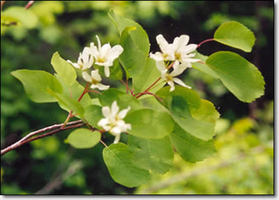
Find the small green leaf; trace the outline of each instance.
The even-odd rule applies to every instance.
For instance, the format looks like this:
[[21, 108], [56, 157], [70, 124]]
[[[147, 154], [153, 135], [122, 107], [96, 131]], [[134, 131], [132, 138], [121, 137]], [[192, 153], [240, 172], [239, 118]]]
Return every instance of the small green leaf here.
[[173, 160], [173, 152], [169, 137], [165, 137], [161, 139], [144, 139], [132, 136], [128, 136], [128, 145], [134, 153], [135, 161], [137, 165], [144, 169], [149, 170], [160, 173], [162, 174], [167, 172], [172, 166]]
[[137, 76], [137, 74], [145, 65], [146, 60], [148, 56], [150, 48], [150, 45], [147, 33], [144, 30], [140, 25], [132, 20], [128, 19], [116, 14], [111, 10], [108, 14], [110, 18], [117, 28], [120, 34], [121, 34], [120, 43], [124, 50], [120, 57], [120, 61], [125, 70], [128, 72], [128, 76]]
[[214, 40], [229, 46], [240, 49], [246, 52], [251, 52], [253, 46], [255, 42], [255, 37], [252, 31], [250, 31], [247, 27], [240, 23], [235, 21], [231, 21], [223, 23], [219, 26], [214, 35]]
[[2, 15], [6, 17], [6, 18], [15, 19], [16, 19], [16, 22], [19, 22], [19, 25], [22, 25], [27, 28], [33, 28], [37, 25], [38, 21], [38, 19], [36, 15], [30, 10], [28, 10], [23, 7], [16, 6], [12, 6], [4, 10], [3, 13], [1, 10], [1, 17]]
[[103, 118], [104, 118], [103, 114], [102, 113], [102, 107], [95, 105], [89, 105], [91, 106], [87, 106], [85, 109], [84, 117], [89, 124], [94, 127], [98, 127], [98, 125], [97, 125], [99, 121]]
[[128, 131], [129, 133], [130, 134], [138, 137], [152, 139], [157, 139], [162, 138], [171, 133], [171, 132], [173, 128], [173, 121], [169, 115], [168, 113], [150, 109], [145, 108], [147, 109], [140, 109], [133, 112], [129, 112], [125, 118], [125, 122], [130, 123], [132, 127], [132, 129]]
[[72, 67], [73, 66], [61, 57], [60, 56], [58, 52], [55, 52], [52, 57], [51, 62], [52, 65], [55, 71], [57, 72], [58, 76], [60, 76], [66, 84], [71, 85], [73, 85], [74, 84], [77, 77], [75, 69]]
[[51, 90], [54, 92], [58, 93], [62, 93], [62, 87], [58, 80], [51, 74], [47, 72], [39, 70], [29, 70], [24, 69], [20, 70], [17, 70], [10, 73], [19, 80], [20, 80], [23, 85], [26, 92], [32, 101], [39, 103], [50, 102], [57, 102], [56, 98], [51, 95], [50, 96], [49, 90]]
[[94, 132], [88, 129], [83, 128], [79, 128], [70, 133], [65, 142], [70, 144], [71, 145], [76, 148], [83, 149], [87, 148], [91, 148], [97, 144], [98, 144], [101, 138], [101, 134], [97, 131], [94, 131]]
[[237, 54], [232, 52], [226, 51], [221, 51], [213, 54], [206, 60], [206, 64], [217, 74], [219, 78], [228, 89], [240, 100], [246, 102], [250, 102], [263, 95], [264, 93], [264, 87], [265, 83], [263, 78], [259, 70], [251, 63], [244, 58]]
[[[148, 57], [149, 49], [149, 41], [147, 35], [144, 35], [145, 37], [137, 32], [143, 31], [145, 33], [143, 29], [138, 29], [141, 27], [132, 26], [134, 27], [129, 27], [125, 28], [123, 32], [121, 34], [120, 43], [123, 48], [124, 48], [124, 52], [121, 54], [119, 58], [121, 63], [124, 68], [128, 73], [129, 76], [133, 77], [138, 76], [139, 73], [145, 65], [147, 57]], [[146, 45], [143, 45], [145, 41], [146, 41]]]
[[179, 154], [184, 160], [191, 162], [195, 162], [200, 161], [211, 155], [215, 153], [215, 149], [214, 144], [212, 140], [206, 141], [201, 140], [193, 136], [185, 131], [177, 125], [176, 125], [174, 129], [173, 133], [170, 134], [170, 138], [172, 143]]
[[147, 182], [150, 178], [150, 175], [148, 171], [144, 169], [139, 168], [134, 161], [133, 154], [133, 153], [128, 147], [128, 146], [122, 143], [116, 143], [118, 144], [113, 144], [108, 147], [104, 148], [103, 153], [103, 158], [111, 176], [114, 180], [116, 182], [127, 187], [136, 187]]
[[73, 114], [80, 116], [82, 118], [83, 118], [84, 110], [83, 106], [76, 100], [72, 98], [69, 98], [68, 95], [58, 93], [54, 92], [51, 90], [47, 91], [54, 97], [56, 98], [61, 108], [66, 108], [67, 111], [73, 111]]
[[212, 138], [215, 134], [215, 123], [219, 115], [212, 104], [206, 100], [202, 100], [195, 91], [180, 86], [176, 86], [176, 88], [172, 93], [168, 92], [169, 86], [163, 88], [157, 92], [157, 95], [162, 98], [164, 102], [163, 105], [168, 108], [173, 119], [177, 124], [187, 132], [196, 137], [203, 140], [208, 140]]
[[[81, 85], [75, 80], [72, 85], [69, 85], [65, 83], [61, 76], [58, 76], [56, 73], [56, 77], [59, 81], [63, 88], [63, 95], [66, 99], [67, 98], [72, 100], [70, 101], [77, 102], [79, 98], [83, 92], [84, 91], [84, 87]], [[80, 101], [79, 104], [84, 108], [87, 106], [92, 104], [92, 101], [88, 93], [84, 95]], [[72, 109], [60, 103], [59, 106], [63, 109], [69, 112]]]
[[104, 106], [108, 106], [110, 107], [112, 105], [113, 101], [117, 101], [117, 105], [121, 108], [119, 109], [124, 109], [130, 106], [132, 110], [134, 109], [138, 109], [142, 107], [138, 100], [133, 96], [119, 90], [115, 88], [111, 88], [103, 92], [103, 94], [98, 97], [100, 101], [100, 103]]

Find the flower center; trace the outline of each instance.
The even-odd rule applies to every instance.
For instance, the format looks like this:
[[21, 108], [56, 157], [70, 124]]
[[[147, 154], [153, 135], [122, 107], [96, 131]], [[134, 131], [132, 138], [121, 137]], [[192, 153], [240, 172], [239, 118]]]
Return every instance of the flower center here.
[[175, 52], [175, 59], [177, 60], [181, 60], [181, 53], [177, 52]]
[[97, 58], [97, 62], [102, 63], [103, 63], [107, 60], [105, 58], [99, 57]]
[[174, 80], [173, 79], [173, 77], [171, 75], [167, 74], [166, 74], [165, 78], [167, 82], [170, 81]]
[[91, 84], [92, 83], [94, 85], [98, 84], [100, 82], [97, 80], [92, 78]]

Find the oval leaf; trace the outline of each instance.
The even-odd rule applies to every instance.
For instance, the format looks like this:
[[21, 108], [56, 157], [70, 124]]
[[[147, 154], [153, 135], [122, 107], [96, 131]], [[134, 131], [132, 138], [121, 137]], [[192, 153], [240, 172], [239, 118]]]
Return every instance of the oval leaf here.
[[52, 96], [49, 92], [50, 90], [57, 93], [62, 93], [62, 87], [58, 80], [51, 74], [47, 72], [39, 70], [31, 70], [24, 69], [20, 70], [17, 70], [10, 73], [19, 80], [20, 80], [23, 85], [26, 92], [32, 101], [39, 103], [50, 102], [56, 102], [57, 100], [56, 98]]
[[264, 87], [265, 83], [263, 78], [259, 70], [251, 63], [244, 58], [237, 54], [232, 52], [226, 51], [221, 51], [208, 56], [210, 57], [206, 60], [206, 64], [217, 74], [219, 78], [228, 89], [240, 100], [246, 102], [250, 102], [263, 95], [264, 93]]
[[58, 75], [60, 77], [64, 80], [63, 81], [69, 85], [73, 85], [74, 84], [77, 77], [75, 69], [72, 67], [73, 66], [61, 57], [60, 56], [58, 52], [55, 52], [52, 57], [51, 62], [52, 65], [54, 69]]
[[89, 105], [91, 106], [87, 106], [85, 109], [84, 117], [87, 122], [92, 126], [94, 127], [98, 127], [98, 125], [97, 125], [100, 120], [104, 117], [102, 113], [102, 107], [95, 105]]
[[98, 131], [94, 131], [94, 132], [88, 129], [83, 128], [79, 128], [70, 133], [65, 142], [76, 148], [82, 149], [87, 148], [91, 148], [97, 144], [98, 144], [101, 138], [101, 135]]
[[129, 112], [124, 121], [131, 124], [132, 128], [133, 129], [129, 130], [129, 134], [139, 137], [143, 138], [156, 139], [162, 138], [171, 133], [171, 132], [173, 128], [173, 121], [169, 114], [165, 112], [162, 112], [150, 109], [141, 109], [130, 113]]
[[128, 146], [122, 143], [116, 143], [118, 144], [113, 144], [108, 147], [104, 148], [103, 153], [103, 155], [104, 161], [108, 169], [111, 176], [114, 180], [114, 181], [127, 187], [135, 187], [145, 183], [150, 179], [150, 175], [148, 171], [140, 168], [134, 163], [132, 151], [128, 148]]
[[167, 172], [172, 166], [173, 160], [173, 150], [168, 136], [161, 139], [146, 139], [135, 137], [130, 135], [128, 138], [128, 145], [130, 149], [134, 152], [135, 162], [142, 168], [163, 174]]
[[177, 125], [176, 125], [174, 129], [173, 133], [170, 134], [170, 138], [172, 143], [179, 154], [184, 160], [191, 162], [195, 162], [200, 161], [211, 155], [215, 153], [215, 149], [214, 144], [212, 140], [206, 141], [201, 140], [184, 131], [184, 130]]
[[163, 105], [168, 108], [173, 119], [177, 124], [187, 132], [196, 137], [203, 140], [208, 140], [212, 138], [215, 134], [215, 124], [216, 120], [219, 116], [218, 112], [215, 109], [213, 105], [209, 102], [201, 99], [195, 91], [183, 87], [177, 86], [174, 91], [170, 93], [168, 92], [170, 87], [169, 86], [163, 88], [157, 92], [157, 95], [163, 99], [164, 103]]
[[235, 21], [231, 21], [223, 23], [219, 26], [214, 35], [214, 40], [229, 46], [240, 49], [246, 52], [251, 52], [253, 46], [255, 42], [255, 37], [252, 31], [250, 31], [247, 27], [240, 23]]

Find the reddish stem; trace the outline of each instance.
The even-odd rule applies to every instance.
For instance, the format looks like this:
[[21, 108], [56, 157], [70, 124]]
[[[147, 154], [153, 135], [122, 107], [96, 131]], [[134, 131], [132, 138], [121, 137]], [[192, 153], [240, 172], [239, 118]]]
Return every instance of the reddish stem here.
[[81, 95], [78, 99], [78, 102], [80, 102], [83, 97], [88, 91], [89, 84], [87, 83], [82, 94]]
[[198, 48], [203, 44], [207, 42], [214, 41], [214, 38], [209, 38], [211, 39], [207, 39], [199, 43], [197, 47]]
[[25, 9], [28, 9], [33, 5], [34, 1], [35, 0], [31, 1], [30, 1], [26, 4]]
[[145, 92], [148, 92], [158, 81], [162, 78], [160, 77], [154, 81], [144, 92], [139, 93], [136, 97], [137, 98], [141, 97], [143, 95], [147, 93]]

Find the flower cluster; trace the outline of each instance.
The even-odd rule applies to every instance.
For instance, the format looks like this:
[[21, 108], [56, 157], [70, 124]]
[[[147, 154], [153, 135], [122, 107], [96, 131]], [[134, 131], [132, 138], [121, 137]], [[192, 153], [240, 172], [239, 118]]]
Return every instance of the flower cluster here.
[[[174, 39], [173, 43], [169, 44], [161, 34], [156, 37], [156, 39], [158, 44], [160, 48], [161, 52], [156, 52], [156, 54], [150, 53], [150, 57], [156, 61], [157, 68], [161, 73], [161, 78], [165, 81], [171, 86], [170, 91], [173, 91], [175, 89], [174, 82], [184, 87], [192, 88], [185, 84], [179, 79], [174, 77], [179, 75], [183, 73], [186, 69], [192, 67], [191, 63], [199, 61], [199, 59], [192, 58], [196, 55], [192, 52], [196, 50], [197, 46], [196, 44], [188, 44], [189, 40], [189, 35], [182, 35]], [[172, 67], [173, 71], [169, 72]], [[166, 64], [172, 63], [170, 66]]]
[[108, 77], [110, 76], [110, 72], [109, 67], [113, 66], [113, 61], [120, 56], [120, 55], [123, 51], [123, 49], [120, 45], [116, 45], [112, 47], [111, 47], [109, 43], [107, 43], [102, 46], [100, 40], [98, 36], [96, 36], [97, 40], [98, 46], [95, 46], [94, 42], [90, 43], [90, 47], [85, 47], [82, 52], [79, 56], [77, 63], [74, 63], [69, 60], [66, 60], [70, 63], [76, 68], [83, 70], [82, 75], [85, 81], [89, 82], [91, 84], [90, 88], [96, 88], [100, 90], [106, 90], [110, 87], [102, 84], [101, 81], [102, 80], [100, 75], [98, 69], [91, 71], [91, 75], [84, 71], [90, 68], [95, 64], [104, 67], [105, 76]]
[[120, 139], [120, 135], [121, 133], [131, 129], [131, 125], [130, 124], [126, 124], [124, 120], [123, 120], [127, 114], [127, 113], [130, 109], [130, 107], [127, 108], [119, 112], [119, 108], [116, 101], [115, 100], [112, 104], [111, 108], [110, 108], [107, 106], [106, 106], [102, 108], [102, 112], [105, 118], [101, 119], [98, 123], [98, 126], [102, 127], [104, 130], [110, 132], [113, 136], [114, 134], [115, 138], [114, 143], [118, 143]]

